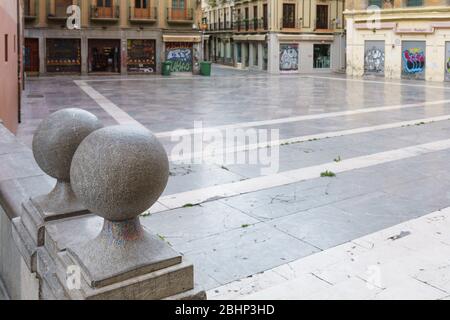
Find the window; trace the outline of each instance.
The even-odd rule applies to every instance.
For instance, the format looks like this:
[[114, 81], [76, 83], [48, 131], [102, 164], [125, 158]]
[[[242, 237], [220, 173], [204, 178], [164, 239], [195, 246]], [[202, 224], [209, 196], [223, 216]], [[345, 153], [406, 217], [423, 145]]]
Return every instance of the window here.
[[114, 0], [97, 0], [97, 6], [100, 7], [112, 7], [112, 1]]
[[4, 39], [5, 56], [5, 62], [8, 62], [8, 50], [9, 52], [8, 47], [8, 34], [5, 34]]
[[316, 29], [328, 29], [328, 5], [317, 5], [316, 8], [316, 13], [317, 17], [316, 24]]
[[282, 23], [283, 28], [295, 28], [295, 4], [283, 4], [283, 25]]
[[314, 68], [319, 68], [317, 69], [326, 68], [330, 68], [330, 45], [328, 44], [314, 44]]
[[406, 0], [406, 6], [409, 7], [419, 6], [423, 6], [423, 0]]
[[268, 10], [267, 4], [264, 4], [263, 7], [263, 26], [264, 30], [267, 30], [268, 16], [268, 12], [267, 8]]
[[253, 26], [255, 30], [258, 28], [258, 8], [259, 7], [255, 6], [253, 8], [253, 24], [254, 24]]
[[377, 7], [382, 8], [382, 4], [383, 0], [369, 0], [368, 2], [368, 6], [379, 6]]
[[135, 7], [138, 8], [143, 8], [143, 9], [147, 8], [148, 4], [148, 0], [135, 0]]
[[184, 9], [185, 7], [185, 0], [172, 0], [172, 8]]

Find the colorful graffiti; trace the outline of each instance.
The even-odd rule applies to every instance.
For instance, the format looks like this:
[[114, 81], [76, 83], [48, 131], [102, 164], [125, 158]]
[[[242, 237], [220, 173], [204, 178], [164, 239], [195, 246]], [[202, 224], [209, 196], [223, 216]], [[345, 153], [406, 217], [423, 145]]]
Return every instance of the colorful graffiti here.
[[380, 73], [384, 73], [385, 55], [384, 51], [378, 48], [374, 47], [373, 47], [365, 52], [365, 71], [367, 72]]
[[450, 56], [447, 60], [446, 65], [446, 69], [447, 73], [450, 73]]
[[172, 43], [168, 42], [166, 45], [166, 60], [172, 62], [171, 70], [174, 72], [188, 72], [192, 71], [193, 58], [192, 51], [192, 44], [188, 43]]
[[280, 71], [294, 71], [298, 70], [299, 57], [298, 50], [298, 45], [296, 44], [280, 44]]
[[425, 55], [423, 49], [419, 48], [411, 48], [403, 51], [404, 68], [404, 72], [410, 74], [414, 74], [421, 73], [424, 71], [425, 67]]

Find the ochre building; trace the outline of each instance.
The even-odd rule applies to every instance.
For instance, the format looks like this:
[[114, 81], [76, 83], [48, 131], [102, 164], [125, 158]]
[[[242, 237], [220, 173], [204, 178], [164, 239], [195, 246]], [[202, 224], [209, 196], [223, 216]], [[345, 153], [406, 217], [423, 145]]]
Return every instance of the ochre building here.
[[352, 76], [375, 75], [392, 79], [422, 79], [432, 81], [450, 81], [450, 1], [446, 0], [347, 0], [345, 14], [347, 26], [347, 74]]
[[161, 62], [168, 60], [172, 61], [173, 71], [191, 72], [202, 58], [201, 34], [199, 25], [201, 21], [201, 9], [200, 2], [195, 0], [24, 0], [26, 28], [25, 33], [25, 69], [28, 74], [59, 74], [63, 73], [80, 74], [116, 73], [120, 74], [161, 72]]

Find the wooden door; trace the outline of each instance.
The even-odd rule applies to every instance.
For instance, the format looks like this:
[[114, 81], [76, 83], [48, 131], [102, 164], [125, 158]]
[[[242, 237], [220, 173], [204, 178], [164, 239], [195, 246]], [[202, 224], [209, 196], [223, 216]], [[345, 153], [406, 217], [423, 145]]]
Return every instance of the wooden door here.
[[172, 0], [172, 11], [171, 16], [173, 20], [187, 20], [187, 11], [186, 0]]
[[135, 0], [135, 18], [150, 18], [149, 0]]
[[37, 73], [39, 72], [39, 39], [31, 38], [25, 38], [25, 55], [24, 59], [25, 69], [26, 72]]

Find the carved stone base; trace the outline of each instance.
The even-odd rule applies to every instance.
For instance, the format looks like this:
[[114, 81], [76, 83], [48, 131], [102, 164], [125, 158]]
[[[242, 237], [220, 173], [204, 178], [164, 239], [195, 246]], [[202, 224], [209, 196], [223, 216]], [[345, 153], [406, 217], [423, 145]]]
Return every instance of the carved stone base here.
[[[94, 215], [83, 216], [50, 222], [47, 226], [45, 246], [38, 249], [37, 268], [42, 281], [42, 299], [80, 299], [84, 300], [95, 299], [206, 299], [205, 292], [194, 285], [194, 272], [192, 264], [183, 262], [181, 255], [176, 252], [165, 242], [141, 226], [138, 219], [125, 222], [108, 222], [103, 223], [103, 219]], [[119, 234], [121, 238], [125, 233], [130, 236], [126, 242], [115, 242]]]

